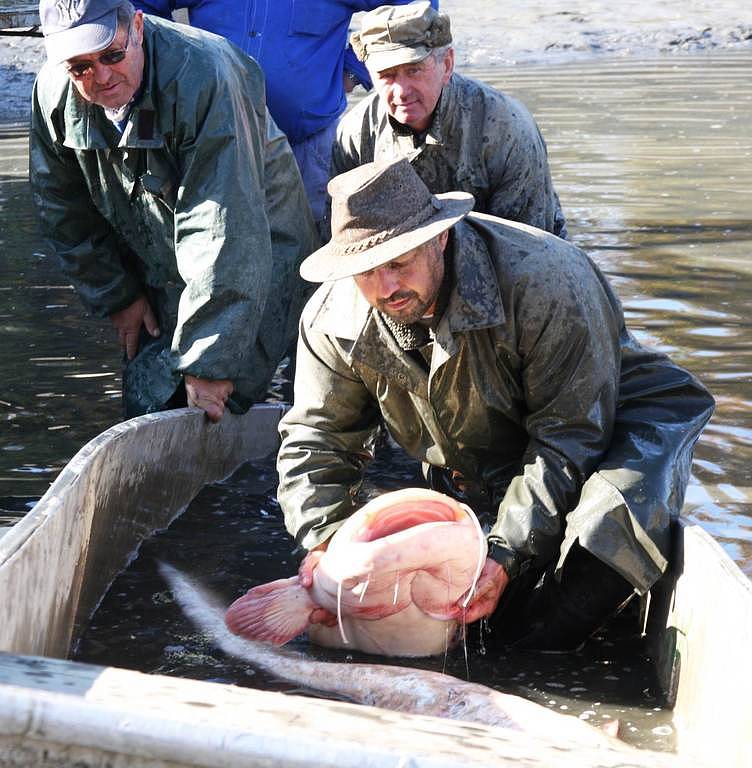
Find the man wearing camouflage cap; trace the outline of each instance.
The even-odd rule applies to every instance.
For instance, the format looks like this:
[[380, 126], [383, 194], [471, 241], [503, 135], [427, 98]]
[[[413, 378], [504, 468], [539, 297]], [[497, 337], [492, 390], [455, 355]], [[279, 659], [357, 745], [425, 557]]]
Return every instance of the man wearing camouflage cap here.
[[475, 197], [475, 210], [535, 226], [565, 238], [567, 233], [564, 218], [551, 178], [545, 143], [532, 115], [521, 103], [473, 79], [454, 73], [454, 56], [449, 17], [432, 8], [427, 1], [400, 7], [385, 5], [364, 15], [360, 31], [350, 37], [355, 53], [367, 65], [376, 92], [355, 106], [340, 122], [332, 156], [332, 176], [371, 161], [407, 157], [433, 193], [462, 189]]

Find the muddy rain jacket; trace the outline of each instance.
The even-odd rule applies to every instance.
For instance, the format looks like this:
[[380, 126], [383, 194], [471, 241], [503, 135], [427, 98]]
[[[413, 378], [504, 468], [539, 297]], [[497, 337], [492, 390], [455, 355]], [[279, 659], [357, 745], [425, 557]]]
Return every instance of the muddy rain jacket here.
[[276, 366], [296, 332], [306, 290], [297, 272], [300, 261], [317, 246], [317, 238], [295, 160], [286, 140], [265, 110], [263, 77], [257, 65], [223, 39], [149, 17], [144, 24], [145, 69], [141, 91], [121, 136], [99, 107], [82, 101], [62, 67], [43, 66], [34, 88], [30, 157], [30, 171], [35, 201], [45, 237], [88, 310], [101, 318], [123, 309], [144, 293], [154, 308], [162, 333], [160, 340], [145, 339], [136, 358], [127, 365], [124, 384], [127, 415], [157, 410], [165, 406], [185, 373], [207, 379], [231, 379], [236, 387], [229, 406], [241, 410], [263, 395]]
[[561, 566], [574, 539], [645, 592], [667, 566], [670, 521], [682, 505], [694, 443], [713, 408], [713, 400], [697, 380], [661, 354], [642, 348], [626, 330], [620, 304], [602, 274], [583, 252], [563, 240], [525, 226], [472, 214], [454, 228], [451, 240], [453, 272], [450, 299], [435, 328], [428, 370], [400, 346], [380, 314], [369, 307], [350, 279], [320, 286], [301, 317], [294, 405], [281, 423], [279, 498], [289, 530], [306, 549], [326, 540], [358, 505], [357, 493], [381, 420], [410, 455], [429, 465], [455, 470], [483, 487], [498, 513], [489, 534], [493, 555], [513, 577], [527, 567]]
[[431, 192], [465, 191], [474, 195], [476, 211], [528, 224], [564, 237], [566, 233], [564, 216], [552, 182], [545, 142], [534, 119], [525, 106], [516, 100], [480, 82], [454, 73], [443, 90], [430, 127], [424, 136], [419, 137], [390, 117], [378, 93], [367, 97], [343, 117], [339, 125], [332, 156], [332, 176], [344, 172], [367, 162], [407, 157]]

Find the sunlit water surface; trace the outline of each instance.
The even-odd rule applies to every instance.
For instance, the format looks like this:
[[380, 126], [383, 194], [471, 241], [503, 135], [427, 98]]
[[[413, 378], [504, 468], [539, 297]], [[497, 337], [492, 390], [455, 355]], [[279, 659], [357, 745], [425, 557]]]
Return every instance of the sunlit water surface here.
[[[752, 180], [752, 89], [749, 76], [752, 53], [657, 58], [645, 61], [617, 60], [556, 67], [470, 69], [466, 71], [524, 100], [536, 115], [548, 143], [552, 169], [574, 241], [588, 250], [612, 279], [623, 300], [628, 321], [641, 338], [667, 352], [702, 378], [717, 398], [717, 412], [698, 444], [685, 512], [718, 537], [745, 571], [752, 575], [752, 533], [750, 484], [752, 371], [750, 332], [752, 215], [748, 198]], [[0, 132], [0, 327], [3, 339], [3, 374], [0, 388], [0, 525], [27, 512], [78, 447], [120, 417], [120, 357], [109, 327], [83, 315], [76, 296], [38, 244], [28, 190], [26, 137], [23, 126], [5, 126]]]
[[[574, 241], [586, 249], [612, 279], [623, 301], [629, 324], [642, 340], [663, 350], [700, 377], [717, 397], [717, 412], [698, 444], [684, 514], [712, 532], [746, 573], [752, 576], [752, 521], [750, 467], [752, 448], [750, 321], [752, 216], [748, 199], [752, 183], [752, 54], [743, 53], [685, 56], [638, 61], [616, 60], [547, 67], [472, 69], [466, 71], [522, 99], [536, 115], [548, 143], [552, 169]], [[25, 129], [7, 125], [0, 133], [0, 323], [3, 369], [0, 391], [0, 526], [10, 524], [33, 505], [68, 459], [85, 442], [120, 418], [119, 352], [105, 323], [85, 318], [74, 294], [41, 250], [33, 224], [26, 170]], [[153, 557], [169, 554], [177, 564], [190, 563], [194, 572], [229, 600], [250, 585], [294, 572], [297, 563], [274, 501], [272, 465], [247, 470], [230, 483], [205, 490], [185, 518], [144, 548], [144, 555], [117, 582], [81, 647], [82, 658], [170, 673], [280, 687], [276, 682], [214, 653], [181, 619], [154, 570]], [[673, 736], [647, 670], [623, 642], [614, 648], [608, 639], [594, 643], [571, 663], [487, 657], [472, 645], [468, 667], [461, 653], [435, 663], [456, 674], [521, 692], [551, 706], [595, 720], [619, 716], [625, 736], [647, 746], [670, 747]], [[408, 483], [400, 464], [382, 467], [378, 487]]]

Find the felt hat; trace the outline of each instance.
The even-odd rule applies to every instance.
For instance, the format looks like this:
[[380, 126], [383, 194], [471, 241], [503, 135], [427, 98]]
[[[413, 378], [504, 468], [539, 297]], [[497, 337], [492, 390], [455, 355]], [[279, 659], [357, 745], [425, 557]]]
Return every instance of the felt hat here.
[[382, 265], [422, 245], [453, 226], [472, 210], [474, 198], [471, 194], [459, 191], [432, 195], [406, 158], [395, 161], [368, 163], [335, 177], [329, 182], [328, 190], [332, 199], [331, 240], [304, 260], [300, 268], [301, 277], [312, 282], [331, 281], [362, 273]]

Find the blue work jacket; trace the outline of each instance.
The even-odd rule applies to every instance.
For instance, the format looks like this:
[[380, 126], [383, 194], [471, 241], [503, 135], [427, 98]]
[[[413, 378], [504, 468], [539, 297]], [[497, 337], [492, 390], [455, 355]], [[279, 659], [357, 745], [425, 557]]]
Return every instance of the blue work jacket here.
[[[138, 0], [134, 4], [145, 12], [168, 18], [176, 8], [187, 8], [192, 25], [227, 38], [260, 64], [266, 79], [268, 108], [277, 124], [287, 136], [292, 145], [331, 125], [347, 107], [343, 81], [343, 69], [353, 73], [364, 86], [370, 88], [371, 82], [366, 69], [357, 59], [347, 43], [352, 14], [372, 10], [384, 4], [383, 0]], [[394, 5], [405, 5], [410, 0], [391, 0]], [[431, 0], [433, 6], [438, 8], [438, 0]]]

